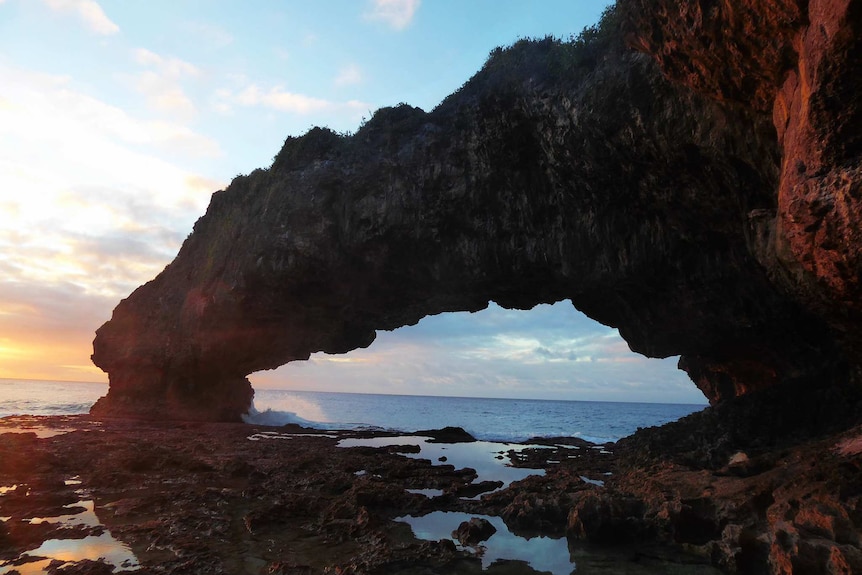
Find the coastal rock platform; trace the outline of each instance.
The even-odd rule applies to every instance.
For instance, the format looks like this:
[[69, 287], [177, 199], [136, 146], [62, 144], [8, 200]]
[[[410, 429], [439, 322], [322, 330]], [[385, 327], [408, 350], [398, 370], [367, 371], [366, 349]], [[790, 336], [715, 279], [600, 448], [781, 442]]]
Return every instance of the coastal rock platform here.
[[[87, 416], [3, 418], [0, 427], [0, 573], [107, 573], [133, 570], [138, 573], [323, 574], [538, 573], [527, 562], [501, 559], [484, 566], [481, 547], [459, 546], [451, 536], [459, 521], [437, 538], [421, 539], [399, 518], [447, 512], [502, 519], [509, 531], [525, 540], [542, 537], [564, 540], [564, 573], [692, 574], [739, 573], [857, 573], [862, 571], [862, 425], [806, 440], [755, 446], [740, 435], [718, 443], [698, 444], [698, 433], [712, 423], [709, 410], [666, 427], [645, 429], [615, 444], [594, 445], [572, 438], [536, 438], [529, 449], [508, 452], [509, 465], [535, 468], [537, 473], [498, 490], [490, 485], [474, 499], [461, 494], [477, 478], [474, 470], [412, 457], [404, 446], [338, 447], [341, 440], [388, 435], [219, 423], [97, 421]], [[50, 554], [50, 544], [77, 539], [79, 546], [61, 557]], [[670, 436], [689, 437], [676, 451], [657, 448]], [[88, 554], [82, 547], [103, 545]]]

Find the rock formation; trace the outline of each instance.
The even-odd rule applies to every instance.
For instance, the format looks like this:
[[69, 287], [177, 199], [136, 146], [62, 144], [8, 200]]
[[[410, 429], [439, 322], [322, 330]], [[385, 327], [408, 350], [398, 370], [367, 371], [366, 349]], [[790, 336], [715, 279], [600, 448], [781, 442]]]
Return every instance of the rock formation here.
[[270, 167], [236, 178], [226, 190], [217, 192], [173, 263], [119, 304], [94, 341], [93, 361], [110, 375], [110, 391], [92, 410], [96, 415], [235, 420], [249, 407], [253, 392], [245, 376], [319, 352], [341, 353], [371, 344], [377, 330], [391, 330], [441, 312], [483, 309], [491, 299], [506, 308], [524, 308], [565, 299], [594, 319], [617, 328], [633, 350], [655, 358], [681, 354], [680, 363], [712, 403], [806, 376], [824, 386], [857, 372], [860, 361], [860, 179], [860, 4], [844, 1], [730, 3], [657, 0], [620, 0], [599, 25], [567, 43], [551, 40], [523, 41], [492, 53], [483, 69], [430, 113], [405, 104], [379, 110], [355, 134], [346, 136], [315, 128], [302, 137], [288, 139]]

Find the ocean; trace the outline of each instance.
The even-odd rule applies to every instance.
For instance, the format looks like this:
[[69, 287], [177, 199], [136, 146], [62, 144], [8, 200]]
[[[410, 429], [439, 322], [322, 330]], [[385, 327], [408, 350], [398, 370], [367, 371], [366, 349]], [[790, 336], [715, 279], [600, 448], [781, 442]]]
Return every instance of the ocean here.
[[[698, 404], [680, 404], [477, 398], [325, 392], [260, 389], [255, 394], [254, 408], [246, 420], [251, 423], [274, 425], [297, 423], [318, 429], [377, 429], [409, 432], [453, 426], [461, 427], [480, 440], [506, 442], [524, 441], [534, 437], [571, 436], [599, 443], [616, 440], [631, 434], [640, 427], [650, 427], [676, 420], [706, 407]], [[58, 415], [87, 413], [91, 405], [107, 391], [108, 384], [26, 380], [0, 379], [0, 417], [11, 415]]]

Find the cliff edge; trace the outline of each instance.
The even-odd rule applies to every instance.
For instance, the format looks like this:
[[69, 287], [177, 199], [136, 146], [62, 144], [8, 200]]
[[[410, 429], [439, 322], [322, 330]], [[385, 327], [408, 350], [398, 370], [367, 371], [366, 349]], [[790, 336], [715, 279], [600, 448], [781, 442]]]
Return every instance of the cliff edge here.
[[110, 392], [93, 407], [94, 415], [238, 421], [254, 395], [246, 375], [319, 352], [340, 353], [372, 344], [376, 330], [391, 330], [440, 312], [482, 310], [491, 300], [507, 308], [524, 308], [565, 299], [594, 319], [617, 328], [633, 350], [651, 357], [681, 356], [680, 364], [712, 403], [800, 379], [818, 388], [853, 379], [860, 366], [860, 197], [860, 48], [862, 9], [859, 2], [754, 2], [737, 5], [663, 0], [620, 0], [599, 24], [569, 43], [550, 39], [520, 42], [492, 53], [483, 69], [430, 113], [405, 104], [379, 110], [355, 134], [344, 136], [316, 127], [300, 138], [288, 138], [271, 166], [240, 177], [217, 193], [174, 260], [161, 274], [123, 300], [95, 336], [93, 361], [110, 375]]

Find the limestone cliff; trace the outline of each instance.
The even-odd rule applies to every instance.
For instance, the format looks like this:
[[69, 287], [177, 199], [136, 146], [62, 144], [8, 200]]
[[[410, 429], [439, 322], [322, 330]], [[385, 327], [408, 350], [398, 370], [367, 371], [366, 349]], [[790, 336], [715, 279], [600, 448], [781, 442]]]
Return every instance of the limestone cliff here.
[[482, 70], [429, 114], [405, 104], [380, 110], [352, 136], [315, 128], [301, 138], [288, 138], [271, 167], [235, 179], [227, 189], [216, 193], [173, 263], [120, 304], [94, 340], [93, 361], [110, 375], [110, 393], [92, 409], [98, 415], [236, 420], [250, 404], [252, 393], [246, 374], [306, 358], [313, 352], [341, 353], [371, 344], [378, 329], [391, 330], [439, 312], [483, 309], [490, 300], [515, 309], [566, 299], [595, 320], [617, 327], [633, 350], [654, 357], [682, 354], [681, 364], [712, 402], [804, 376], [843, 377], [859, 364], [859, 86], [859, 3], [830, 4], [758, 3], [736, 10], [726, 3], [621, 0], [597, 28], [568, 43], [553, 40], [523, 41], [493, 52]]

